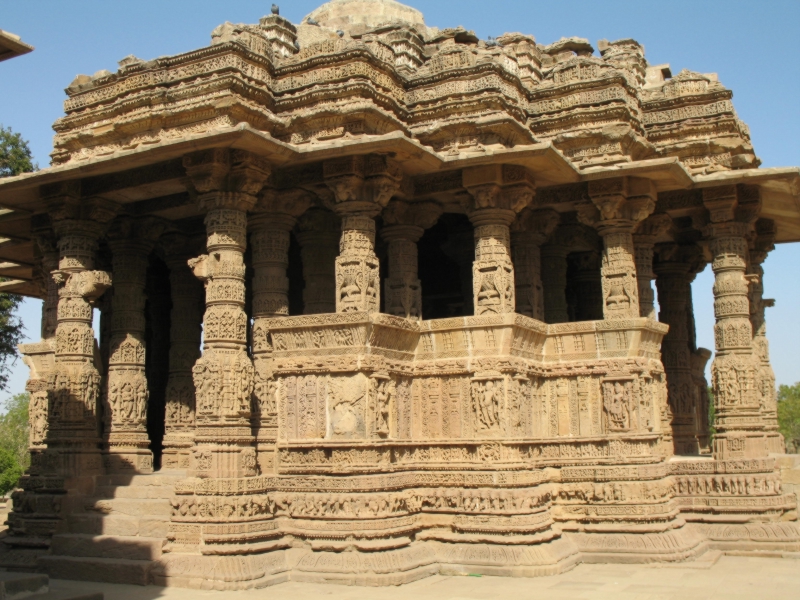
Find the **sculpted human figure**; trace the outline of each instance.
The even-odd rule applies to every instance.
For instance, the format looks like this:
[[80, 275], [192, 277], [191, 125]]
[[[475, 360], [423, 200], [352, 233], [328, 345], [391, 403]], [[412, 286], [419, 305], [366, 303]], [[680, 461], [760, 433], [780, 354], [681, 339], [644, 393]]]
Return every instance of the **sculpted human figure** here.
[[376, 392], [376, 433], [382, 437], [388, 436], [389, 432], [389, 403], [390, 399], [389, 384], [388, 380], [382, 380], [378, 385]]
[[348, 307], [344, 310], [351, 310], [351, 307], [355, 308], [360, 297], [361, 293], [361, 289], [358, 283], [358, 278], [356, 274], [352, 273], [345, 273], [343, 279], [342, 285], [340, 289], [340, 300], [343, 306]]
[[630, 304], [630, 297], [625, 288], [622, 278], [611, 278], [609, 282], [609, 290], [606, 297], [606, 306], [623, 309], [627, 309]]
[[501, 399], [499, 392], [495, 387], [493, 381], [487, 381], [484, 385], [482, 390], [478, 394], [478, 404], [480, 421], [483, 429], [490, 429], [496, 426], [499, 421], [499, 410]]
[[481, 282], [481, 286], [477, 297], [479, 306], [485, 307], [485, 310], [493, 312], [497, 312], [497, 308], [500, 304], [500, 299], [501, 295], [497, 287], [495, 280], [495, 276], [492, 274], [484, 274]]

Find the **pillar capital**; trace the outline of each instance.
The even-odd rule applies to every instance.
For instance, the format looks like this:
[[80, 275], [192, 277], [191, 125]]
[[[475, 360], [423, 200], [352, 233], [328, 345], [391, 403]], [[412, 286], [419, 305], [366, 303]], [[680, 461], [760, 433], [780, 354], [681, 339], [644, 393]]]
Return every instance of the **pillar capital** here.
[[517, 240], [521, 243], [531, 243], [541, 247], [550, 237], [556, 229], [561, 220], [559, 213], [552, 209], [534, 209], [529, 206], [521, 211], [512, 225], [511, 230], [512, 241], [516, 242]]
[[272, 188], [265, 188], [261, 192], [253, 209], [253, 213], [249, 219], [249, 225], [254, 229], [270, 228], [291, 230], [295, 226], [298, 217], [304, 214], [313, 204], [313, 197], [311, 193], [300, 188], [294, 188], [283, 190], [279, 190]]
[[183, 159], [183, 165], [186, 171], [190, 191], [196, 198], [201, 208], [208, 211], [223, 209], [246, 211], [254, 207], [259, 193], [269, 177], [271, 170], [269, 163], [263, 158], [249, 152], [224, 148], [218, 148], [185, 155]]
[[148, 254], [168, 226], [168, 221], [155, 217], [138, 217], [120, 216], [111, 222], [106, 237], [113, 253], [128, 250]]
[[526, 169], [518, 165], [506, 165], [494, 164], [467, 168], [462, 171], [462, 183], [467, 192], [459, 198], [469, 218], [475, 226], [500, 224], [509, 226], [520, 212], [531, 203], [535, 194], [535, 183], [531, 173]]
[[588, 189], [591, 204], [587, 203], [578, 206], [577, 217], [583, 224], [595, 227], [603, 238], [605, 247], [603, 259], [602, 276], [605, 319], [640, 317], [639, 280], [637, 275], [633, 231], [653, 212], [657, 195], [654, 183], [648, 179], [631, 177], [618, 177], [589, 182]]
[[672, 228], [672, 219], [665, 213], [656, 213], [649, 216], [640, 223], [633, 236], [634, 242], [637, 246], [653, 246], [659, 238], [663, 237]]
[[755, 222], [761, 207], [760, 188], [756, 185], [735, 184], [737, 185], [726, 185], [706, 188], [702, 189], [702, 200], [709, 214], [709, 219], [712, 224], [717, 224], [735, 221], [748, 224]]
[[394, 239], [402, 239], [417, 242], [427, 229], [433, 226], [438, 220], [442, 213], [442, 209], [436, 202], [425, 202], [411, 203], [400, 200], [392, 200], [382, 212], [382, 217], [384, 225], [381, 231], [381, 237], [390, 242]]
[[583, 223], [597, 228], [598, 232], [603, 236], [619, 232], [632, 233], [638, 224], [650, 216], [655, 208], [657, 194], [654, 183], [648, 179], [629, 177], [617, 178], [589, 181], [588, 191], [592, 204], [583, 204], [578, 207], [578, 218]]
[[385, 155], [357, 155], [328, 160], [323, 163], [323, 178], [333, 197], [329, 207], [339, 215], [354, 214], [361, 214], [374, 217], [387, 205], [394, 195], [400, 191], [403, 175], [402, 171], [398, 163]]

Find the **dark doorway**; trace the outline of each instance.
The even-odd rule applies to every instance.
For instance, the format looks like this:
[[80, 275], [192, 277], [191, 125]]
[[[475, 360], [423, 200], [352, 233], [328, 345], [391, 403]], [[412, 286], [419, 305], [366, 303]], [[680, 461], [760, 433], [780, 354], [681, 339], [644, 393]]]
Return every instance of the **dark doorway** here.
[[155, 255], [151, 255], [147, 272], [146, 289], [147, 300], [145, 305], [146, 325], [145, 338], [146, 348], [145, 371], [149, 392], [149, 399], [147, 413], [147, 429], [151, 444], [150, 448], [153, 454], [155, 469], [160, 469], [165, 428], [165, 400], [169, 371], [170, 326], [171, 296], [169, 270], [163, 260]]
[[304, 305], [303, 294], [305, 285], [301, 249], [299, 244], [293, 232], [290, 236], [290, 242], [288, 254], [288, 261], [287, 276], [289, 280], [288, 302], [290, 315], [302, 315], [304, 311]]
[[443, 215], [433, 227], [427, 229], [418, 243], [419, 271], [422, 293], [422, 312], [423, 320], [472, 315], [472, 264], [474, 260], [474, 240], [473, 227], [465, 215], [447, 213]]

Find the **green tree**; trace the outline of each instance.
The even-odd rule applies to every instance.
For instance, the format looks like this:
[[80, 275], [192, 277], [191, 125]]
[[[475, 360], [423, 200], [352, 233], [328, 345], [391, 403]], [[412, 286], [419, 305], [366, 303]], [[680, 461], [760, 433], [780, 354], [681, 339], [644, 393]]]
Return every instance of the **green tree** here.
[[27, 141], [23, 139], [19, 133], [14, 133], [10, 128], [6, 128], [0, 125], [0, 177], [8, 177], [38, 170], [38, 166], [33, 161], [32, 153], [30, 149]]
[[800, 381], [791, 386], [785, 385], [780, 385], [778, 391], [778, 420], [780, 433], [784, 435], [787, 451], [795, 453], [800, 449]]
[[30, 464], [29, 443], [29, 406], [30, 398], [28, 393], [21, 393], [13, 396], [5, 402], [5, 413], [0, 418], [0, 495], [4, 495], [16, 485], [20, 477]]

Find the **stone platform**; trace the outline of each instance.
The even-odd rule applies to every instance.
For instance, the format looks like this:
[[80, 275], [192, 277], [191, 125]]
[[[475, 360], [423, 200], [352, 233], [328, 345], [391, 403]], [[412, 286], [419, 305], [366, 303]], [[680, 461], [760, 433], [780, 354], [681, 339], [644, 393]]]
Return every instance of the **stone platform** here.
[[272, 600], [316, 600], [320, 598], [335, 600], [398, 600], [412, 597], [416, 600], [478, 600], [499, 598], [565, 600], [673, 600], [723, 599], [728, 600], [760, 599], [764, 600], [795, 599], [800, 592], [800, 564], [796, 559], [717, 555], [714, 559], [701, 562], [663, 566], [637, 565], [582, 564], [570, 571], [556, 576], [529, 578], [508, 578], [435, 575], [404, 586], [381, 588], [366, 588], [294, 582], [283, 583], [264, 590], [225, 592], [51, 580], [51, 589], [78, 591], [102, 590], [107, 600], [247, 600], [268, 597]]

